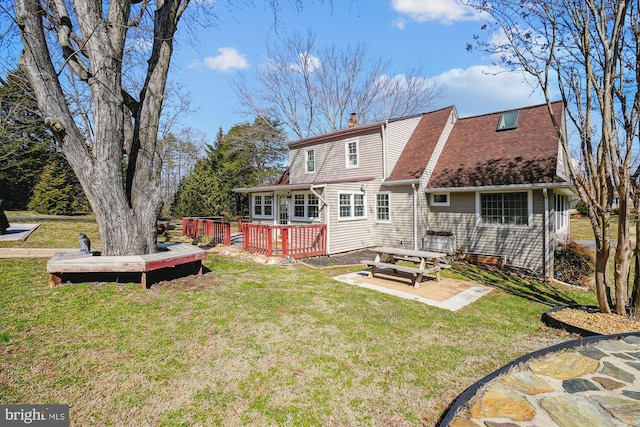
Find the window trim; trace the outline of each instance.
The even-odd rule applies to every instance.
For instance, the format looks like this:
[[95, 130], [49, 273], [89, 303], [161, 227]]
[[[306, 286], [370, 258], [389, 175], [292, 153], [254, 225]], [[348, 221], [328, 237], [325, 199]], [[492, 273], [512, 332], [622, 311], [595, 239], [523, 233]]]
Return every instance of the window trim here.
[[[291, 195], [293, 199], [292, 212], [291, 218], [295, 220], [302, 221], [307, 221], [311, 222], [320, 220], [320, 199], [314, 194], [310, 192], [299, 192], [293, 193]], [[310, 196], [314, 197], [317, 202], [316, 207], [317, 205], [318, 216], [316, 217], [309, 216], [309, 207], [314, 205], [309, 204], [309, 200]], [[303, 206], [304, 212], [304, 216], [296, 216], [296, 212], [295, 210], [296, 206]], [[304, 196], [304, 205], [296, 205], [296, 196]]]
[[[391, 223], [392, 218], [391, 213], [391, 201], [392, 197], [390, 191], [382, 191], [375, 194], [375, 218], [376, 222], [381, 223]], [[383, 219], [379, 218], [379, 209], [380, 207], [378, 197], [380, 195], [387, 195], [387, 211], [388, 219]]]
[[[345, 169], [351, 169], [358, 168], [360, 163], [359, 158], [359, 139], [353, 139], [345, 141]], [[355, 161], [355, 165], [350, 164], [350, 155], [349, 148], [350, 144], [355, 144], [355, 155], [356, 159]]]
[[[273, 219], [274, 209], [274, 197], [273, 193], [253, 193], [251, 199], [251, 207], [252, 217], [254, 218], [269, 219]], [[261, 203], [260, 203], [262, 214], [256, 214], [256, 198], [257, 196], [261, 197]], [[271, 214], [269, 215], [265, 214], [265, 206], [271, 206]], [[270, 203], [265, 203], [269, 197]]]
[[[450, 199], [451, 197], [449, 192], [440, 192], [438, 193], [430, 193], [429, 198], [430, 202], [430, 206], [450, 206]], [[444, 195], [448, 196], [446, 202], [436, 202], [433, 197], [437, 195]]]
[[[367, 218], [367, 204], [366, 195], [364, 192], [356, 191], [350, 192], [344, 191], [338, 193], [338, 221], [345, 221], [362, 220]], [[349, 194], [350, 205], [349, 203], [350, 211], [350, 216], [341, 216], [341, 211], [342, 205], [340, 204], [341, 196]], [[356, 195], [361, 195], [363, 202], [363, 216], [354, 216], [355, 209], [354, 196]]]
[[[309, 149], [305, 151], [305, 161], [304, 159], [305, 165], [305, 173], [315, 173], [315, 149]], [[313, 169], [309, 169], [309, 154], [312, 154], [313, 158]]]
[[[532, 190], [513, 190], [511, 191], [478, 191], [475, 193], [476, 205], [476, 227], [493, 228], [504, 228], [527, 229], [533, 228], [533, 195]], [[527, 193], [527, 224], [514, 224], [486, 223], [482, 221], [482, 209], [481, 194], [509, 194], [511, 193]]]

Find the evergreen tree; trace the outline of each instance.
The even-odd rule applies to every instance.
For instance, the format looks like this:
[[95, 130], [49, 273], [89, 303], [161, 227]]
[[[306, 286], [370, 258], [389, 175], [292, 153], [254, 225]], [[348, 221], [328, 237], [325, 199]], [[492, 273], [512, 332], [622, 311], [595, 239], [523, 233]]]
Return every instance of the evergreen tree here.
[[53, 137], [44, 123], [33, 94], [33, 90], [24, 71], [19, 69], [8, 74], [5, 80], [0, 77], [0, 198], [4, 198], [4, 207], [9, 210], [25, 209], [32, 195], [34, 185], [38, 182], [43, 169], [56, 154], [56, 145]]
[[287, 149], [283, 132], [274, 121], [257, 118], [253, 124], [245, 123], [234, 126], [225, 136], [220, 128], [213, 146], [207, 146], [206, 157], [199, 159], [192, 173], [183, 179], [177, 193], [172, 212], [177, 216], [224, 216], [230, 218], [248, 215], [248, 205], [241, 201], [242, 196], [233, 192], [233, 188], [272, 183], [284, 170]]
[[73, 211], [72, 185], [68, 177], [67, 171], [61, 167], [59, 161], [55, 161], [45, 167], [42, 173], [40, 181], [35, 186], [32, 200], [29, 203], [29, 209], [42, 214], [59, 215], [70, 215]]
[[42, 214], [57, 215], [69, 215], [81, 212], [86, 212], [90, 210], [88, 201], [75, 175], [64, 158], [60, 155], [59, 157], [46, 166], [44, 168], [39, 181], [35, 186], [33, 190], [33, 196], [28, 205], [29, 209]]

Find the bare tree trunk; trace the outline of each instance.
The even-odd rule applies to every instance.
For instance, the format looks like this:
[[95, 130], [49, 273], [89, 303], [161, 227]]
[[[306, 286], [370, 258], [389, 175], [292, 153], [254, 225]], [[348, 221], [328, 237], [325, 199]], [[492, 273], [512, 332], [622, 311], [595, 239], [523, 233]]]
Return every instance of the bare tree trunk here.
[[[629, 240], [628, 217], [628, 197], [620, 193], [618, 230], [617, 237], [618, 244], [616, 247], [614, 258], [615, 302], [616, 312], [621, 315], [625, 315], [628, 299], [628, 283], [630, 264], [631, 251], [628, 244]], [[618, 191], [623, 192], [627, 189], [622, 184]], [[628, 191], [624, 194], [629, 194]]]
[[[16, 0], [17, 19], [25, 49], [22, 59], [29, 73], [39, 105], [79, 180], [96, 215], [104, 255], [130, 255], [156, 252], [156, 222], [162, 202], [160, 179], [162, 165], [157, 150], [158, 128], [177, 24], [188, 2], [180, 0], [157, 1], [153, 24], [153, 46], [139, 100], [125, 92], [122, 85], [124, 47], [128, 28], [138, 22], [128, 20], [132, 3], [125, 1], [97, 2], [77, 1], [68, 11], [66, 1], [54, 0], [55, 7], [45, 9], [37, 0]], [[52, 57], [57, 51], [48, 32], [53, 31], [63, 55], [65, 65], [70, 71], [68, 78], [84, 84], [92, 96], [85, 112], [73, 111], [65, 96], [58, 71], [54, 69]], [[81, 114], [91, 118], [91, 129], [81, 129], [74, 120]], [[145, 16], [144, 9], [150, 5], [145, 2], [138, 18]], [[129, 161], [125, 169], [123, 152]], [[76, 23], [80, 30], [73, 28]]]

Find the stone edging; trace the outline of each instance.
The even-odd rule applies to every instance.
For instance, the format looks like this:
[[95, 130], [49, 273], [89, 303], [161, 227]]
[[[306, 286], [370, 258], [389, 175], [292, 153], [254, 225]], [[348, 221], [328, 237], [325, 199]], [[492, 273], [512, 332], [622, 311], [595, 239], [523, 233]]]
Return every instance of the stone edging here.
[[590, 343], [594, 343], [605, 340], [612, 340], [632, 336], [640, 337], [640, 332], [631, 332], [618, 334], [590, 336], [576, 339], [557, 344], [522, 356], [488, 375], [472, 385], [456, 398], [446, 410], [436, 426], [441, 427], [446, 427], [455, 417], [458, 411], [462, 408], [476, 395], [478, 391], [488, 383], [513, 368], [526, 362], [530, 362], [534, 358], [539, 358], [548, 354], [558, 352], [565, 349], [579, 347]]

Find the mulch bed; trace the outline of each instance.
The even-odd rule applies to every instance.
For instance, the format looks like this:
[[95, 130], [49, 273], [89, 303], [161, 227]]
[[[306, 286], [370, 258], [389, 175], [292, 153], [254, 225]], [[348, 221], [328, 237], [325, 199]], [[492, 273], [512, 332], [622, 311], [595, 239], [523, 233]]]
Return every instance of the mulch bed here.
[[599, 334], [605, 335], [629, 332], [640, 332], [640, 322], [639, 322], [628, 317], [616, 314], [606, 314], [598, 311], [575, 308], [567, 308], [546, 314], [554, 319], [569, 325]]
[[313, 267], [320, 268], [345, 266], [354, 265], [359, 265], [362, 260], [373, 260], [377, 253], [367, 250], [363, 250], [359, 251], [355, 251], [341, 254], [305, 258], [298, 260]]

